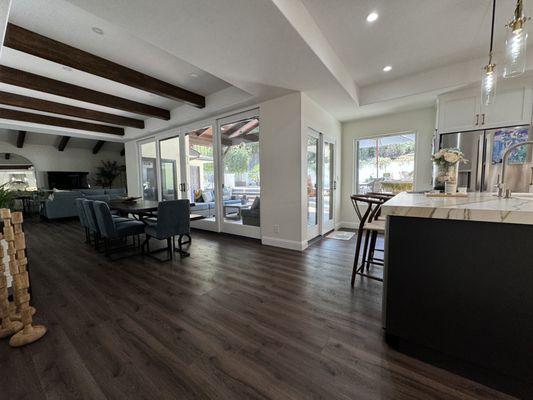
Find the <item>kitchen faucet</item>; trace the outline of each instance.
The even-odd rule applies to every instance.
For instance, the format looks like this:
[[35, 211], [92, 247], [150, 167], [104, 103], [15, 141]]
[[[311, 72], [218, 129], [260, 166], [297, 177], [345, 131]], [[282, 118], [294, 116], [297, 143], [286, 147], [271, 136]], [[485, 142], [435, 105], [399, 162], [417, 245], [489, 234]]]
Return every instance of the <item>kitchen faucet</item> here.
[[525, 145], [529, 145], [533, 146], [533, 141], [526, 141], [524, 142], [516, 143], [505, 150], [502, 160], [502, 169], [498, 184], [496, 186], [498, 190], [497, 197], [511, 198], [511, 189], [507, 189], [505, 186], [505, 175], [507, 163], [507, 160], [512, 150]]

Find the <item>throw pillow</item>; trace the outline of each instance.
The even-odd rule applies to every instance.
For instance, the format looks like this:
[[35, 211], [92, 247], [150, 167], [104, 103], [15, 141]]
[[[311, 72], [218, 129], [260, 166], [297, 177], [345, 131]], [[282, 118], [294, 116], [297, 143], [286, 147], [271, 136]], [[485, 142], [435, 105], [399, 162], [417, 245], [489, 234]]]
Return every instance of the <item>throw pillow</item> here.
[[214, 196], [212, 191], [204, 191], [202, 195], [203, 201], [207, 203], [215, 201], [214, 200]]
[[232, 198], [232, 190], [228, 188], [224, 188], [223, 191], [223, 200], [231, 200]]
[[195, 202], [203, 202], [202, 191], [202, 189], [199, 189], [194, 191], [194, 198]]

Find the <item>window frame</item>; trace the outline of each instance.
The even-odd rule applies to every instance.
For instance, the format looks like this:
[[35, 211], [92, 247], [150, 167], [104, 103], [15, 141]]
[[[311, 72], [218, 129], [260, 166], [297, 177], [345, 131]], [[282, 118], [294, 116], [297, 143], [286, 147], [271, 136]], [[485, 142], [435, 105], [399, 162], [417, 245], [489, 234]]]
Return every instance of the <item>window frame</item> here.
[[353, 156], [352, 173], [352, 194], [358, 194], [359, 183], [358, 181], [359, 177], [358, 162], [358, 142], [364, 140], [375, 140], [386, 137], [395, 136], [399, 136], [409, 134], [414, 134], [415, 138], [414, 170], [413, 177], [413, 190], [416, 190], [417, 174], [417, 162], [419, 150], [419, 146], [418, 133], [416, 130], [406, 130], [404, 131], [393, 132], [382, 134], [378, 134], [359, 137], [353, 139], [353, 147], [352, 152]]

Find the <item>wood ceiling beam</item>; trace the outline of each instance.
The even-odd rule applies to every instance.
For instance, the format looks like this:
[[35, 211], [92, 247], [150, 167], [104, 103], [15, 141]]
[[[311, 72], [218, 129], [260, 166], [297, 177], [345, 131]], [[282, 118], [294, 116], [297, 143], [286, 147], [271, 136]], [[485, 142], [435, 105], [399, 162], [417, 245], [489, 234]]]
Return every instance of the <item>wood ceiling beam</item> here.
[[97, 142], [93, 148], [92, 153], [95, 155], [100, 151], [105, 143], [105, 141], [97, 141]]
[[144, 129], [144, 121], [137, 119], [125, 117], [103, 112], [83, 108], [50, 101], [12, 93], [0, 91], [0, 104], [46, 112], [65, 115], [123, 126], [127, 126], [142, 129]]
[[126, 85], [170, 99], [180, 101], [199, 108], [205, 108], [205, 97], [182, 88], [113, 62], [33, 32], [8, 22], [4, 43], [5, 46], [54, 62], [64, 65]]
[[[192, 144], [211, 147], [213, 146], [213, 142], [212, 138], [208, 138], [200, 137], [193, 135], [188, 135], [190, 144]], [[232, 142], [230, 140], [223, 138], [221, 138], [222, 144], [226, 146], [231, 146]]]
[[26, 137], [26, 131], [19, 131], [18, 133], [16, 146], [18, 147], [16, 148], [23, 148], [25, 139]]
[[58, 146], [58, 151], [62, 152], [63, 151], [64, 151], [70, 139], [70, 137], [68, 136], [62, 136], [61, 140]]
[[13, 68], [5, 66], [0, 66], [0, 82], [29, 89], [48, 93], [64, 97], [121, 110], [133, 113], [166, 120], [170, 120], [170, 111], [149, 105], [133, 101], [116, 96], [52, 79]]
[[259, 125], [259, 121], [257, 119], [253, 119], [249, 121], [243, 126], [236, 131], [229, 135], [230, 138], [233, 138], [246, 135], [247, 133], [252, 131], [253, 130]]
[[119, 127], [90, 123], [82, 121], [66, 119], [39, 114], [30, 113], [16, 110], [0, 108], [0, 118], [34, 123], [53, 126], [89, 131], [104, 133], [122, 136], [124, 135], [124, 129]]
[[250, 120], [246, 120], [238, 122], [237, 122], [231, 126], [231, 127], [226, 130], [222, 131], [222, 132], [224, 135], [229, 136], [235, 132], [242, 127], [246, 125], [249, 121]]

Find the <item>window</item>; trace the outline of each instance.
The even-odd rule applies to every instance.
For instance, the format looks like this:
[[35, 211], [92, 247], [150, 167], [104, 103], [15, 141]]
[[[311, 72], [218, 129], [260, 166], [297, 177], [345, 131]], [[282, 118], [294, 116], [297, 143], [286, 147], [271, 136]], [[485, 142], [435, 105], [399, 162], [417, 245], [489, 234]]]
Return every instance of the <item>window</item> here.
[[158, 198], [157, 188], [156, 155], [156, 146], [155, 142], [148, 142], [150, 143], [141, 144], [141, 166], [142, 170], [141, 173], [143, 196], [144, 200], [157, 200]]
[[397, 193], [408, 190], [412, 190], [414, 185], [415, 156], [416, 134], [414, 133], [382, 136], [374, 138], [357, 140], [356, 145], [356, 156], [357, 160], [356, 175], [357, 193], [362, 194], [372, 191], [380, 191]]

